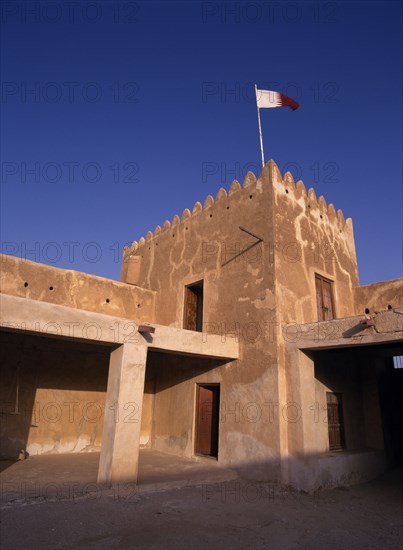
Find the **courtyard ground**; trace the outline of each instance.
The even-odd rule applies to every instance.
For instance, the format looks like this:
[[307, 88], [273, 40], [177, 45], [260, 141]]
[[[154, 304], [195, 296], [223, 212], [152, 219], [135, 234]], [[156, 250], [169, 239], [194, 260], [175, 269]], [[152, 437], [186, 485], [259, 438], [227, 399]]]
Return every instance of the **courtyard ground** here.
[[[396, 549], [402, 547], [402, 470], [394, 470], [369, 483], [331, 490], [323, 490], [310, 495], [266, 484], [255, 484], [236, 477], [233, 473], [206, 462], [188, 464], [173, 458], [165, 458], [157, 453], [143, 456], [143, 483], [138, 486], [127, 484], [108, 489], [100, 487], [88, 480], [91, 472], [96, 473], [96, 456], [85, 461], [77, 455], [73, 472], [64, 456], [58, 462], [32, 459], [11, 465], [2, 472], [0, 550], [61, 549], [81, 548], [99, 550], [113, 548], [132, 549], [256, 549], [285, 550], [310, 549], [345, 550]], [[76, 468], [80, 460], [84, 468]]]

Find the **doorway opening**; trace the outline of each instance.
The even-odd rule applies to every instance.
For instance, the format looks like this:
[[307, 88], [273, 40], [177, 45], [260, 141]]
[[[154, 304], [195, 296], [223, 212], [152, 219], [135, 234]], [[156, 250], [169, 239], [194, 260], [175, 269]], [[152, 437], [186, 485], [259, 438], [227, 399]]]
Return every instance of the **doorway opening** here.
[[315, 280], [317, 303], [317, 307], [318, 321], [331, 320], [335, 318], [335, 312], [333, 296], [333, 282], [315, 273]]
[[342, 399], [341, 393], [328, 392], [326, 393], [327, 403], [327, 413], [329, 437], [329, 450], [341, 450], [345, 448], [344, 425]]
[[184, 314], [184, 329], [202, 332], [203, 320], [203, 280], [185, 287]]
[[220, 384], [198, 384], [196, 387], [196, 411], [195, 434], [195, 453], [200, 455], [218, 458], [219, 421], [220, 397]]

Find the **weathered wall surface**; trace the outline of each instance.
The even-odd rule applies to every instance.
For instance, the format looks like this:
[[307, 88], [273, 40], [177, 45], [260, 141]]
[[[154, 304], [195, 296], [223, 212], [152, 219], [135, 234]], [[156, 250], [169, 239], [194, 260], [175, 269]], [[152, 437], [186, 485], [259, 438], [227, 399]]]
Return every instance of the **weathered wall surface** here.
[[367, 308], [370, 313], [403, 306], [403, 278], [399, 279], [362, 286], [355, 289], [355, 305], [356, 313], [364, 313]]
[[[205, 287], [204, 292], [207, 302], [204, 313], [204, 329], [208, 332], [235, 332], [237, 323], [251, 316], [249, 307], [252, 302], [252, 310], [273, 309], [274, 305], [267, 282], [273, 283], [273, 273], [269, 282], [263, 276], [266, 269], [269, 275], [273, 267], [269, 249], [259, 244], [242, 253], [250, 245], [257, 241], [238, 227], [242, 226], [254, 232], [267, 242], [271, 241], [271, 192], [261, 179], [257, 182], [251, 173], [245, 180], [243, 189], [238, 182], [233, 182], [228, 194], [224, 189], [220, 189], [215, 200], [208, 195], [203, 207], [198, 201], [191, 212], [185, 208], [181, 218], [175, 216], [172, 222], [166, 221], [161, 229], [159, 225], [153, 233], [149, 230], [146, 239], [142, 238], [125, 253], [122, 272], [122, 280], [137, 284], [141, 287], [157, 291], [156, 314], [159, 323], [183, 328], [184, 286], [204, 279]], [[137, 273], [136, 282], [127, 275], [135, 264]]]
[[0, 289], [2, 293], [30, 299], [43, 301], [75, 308], [131, 319], [140, 322], [154, 322], [154, 305], [155, 293], [134, 286], [72, 270], [65, 270], [10, 256], [0, 255], [0, 264], [1, 272]]
[[282, 417], [281, 429], [284, 453], [288, 452], [293, 454], [318, 452], [319, 448], [311, 436], [314, 429], [311, 424], [312, 388], [312, 367], [309, 363], [305, 364], [294, 363], [284, 350], [287, 339], [298, 339], [298, 333], [291, 330], [284, 330], [287, 325], [314, 322], [318, 320], [315, 282], [315, 273], [332, 281], [335, 312], [336, 318], [354, 314], [354, 289], [358, 284], [358, 275], [354, 239], [351, 219], [345, 220], [342, 211], [336, 211], [332, 204], [327, 205], [323, 195], [317, 199], [314, 189], [307, 191], [302, 181], [295, 183], [290, 173], [281, 175], [275, 163], [270, 161], [266, 167], [269, 172], [268, 178], [273, 190], [273, 206], [275, 254], [275, 287], [276, 319], [279, 329], [277, 356], [280, 383], [279, 388], [280, 400], [285, 403], [294, 403], [301, 415], [297, 423]]
[[151, 447], [154, 409], [155, 387], [155, 374], [151, 368], [147, 365], [145, 378], [144, 391], [143, 404], [141, 421], [140, 446]]
[[[31, 455], [47, 453], [88, 452], [100, 450], [103, 427], [105, 399], [109, 364], [109, 349], [99, 345], [71, 343], [43, 337], [1, 332], [1, 347], [0, 374], [1, 378], [0, 391], [1, 420], [0, 431], [1, 447], [0, 454], [4, 457], [16, 458], [21, 450], [26, 450]], [[15, 402], [18, 391], [18, 404]]]
[[[222, 383], [222, 374], [220, 366], [223, 361], [204, 358], [199, 358], [151, 352], [148, 356], [147, 364], [146, 389], [151, 392], [143, 404], [143, 412], [145, 405], [148, 409], [142, 418], [142, 435], [148, 434], [150, 446], [160, 451], [187, 457], [191, 457], [194, 453], [193, 444], [194, 420], [195, 422], [194, 408], [196, 396], [196, 384], [201, 383]], [[220, 418], [220, 426], [224, 419]], [[226, 395], [222, 396], [225, 402]]]
[[[238, 467], [247, 466], [255, 470], [256, 477], [268, 478], [279, 476], [279, 457], [291, 453], [289, 458], [324, 452], [327, 444], [322, 433], [318, 440], [311, 419], [315, 397], [314, 367], [312, 361], [301, 364], [285, 352], [286, 339], [296, 336], [283, 330], [290, 323], [303, 324], [317, 321], [315, 273], [333, 281], [335, 313], [337, 318], [355, 315], [358, 277], [352, 222], [321, 197], [317, 198], [312, 188], [307, 192], [302, 181], [295, 184], [289, 172], [282, 177], [275, 163], [270, 160], [257, 180], [249, 173], [242, 187], [234, 181], [229, 192], [220, 189], [215, 200], [209, 195], [204, 204], [196, 203], [191, 213], [187, 208], [181, 216], [166, 222], [126, 250], [122, 270], [122, 280], [157, 292], [156, 315], [158, 322], [177, 327], [183, 326], [185, 285], [204, 280], [204, 305], [203, 330], [240, 339], [240, 360], [187, 378], [179, 375], [181, 365], [163, 369], [153, 378], [154, 394], [150, 393], [148, 411], [144, 420], [144, 440], [161, 450], [189, 456], [193, 453], [194, 391], [195, 383], [221, 383], [221, 406], [233, 412], [220, 422], [219, 460]], [[357, 430], [356, 424], [347, 427], [349, 441], [353, 443]], [[294, 422], [294, 406], [302, 413]]]
[[282, 177], [275, 163], [270, 162], [270, 179], [274, 193], [274, 207], [276, 252], [275, 263], [275, 278], [277, 313], [282, 323], [307, 323], [317, 321], [317, 312], [315, 282], [316, 273], [333, 281], [335, 313], [337, 318], [354, 314], [354, 291], [358, 284], [358, 273], [353, 232], [351, 219], [345, 220], [341, 210], [336, 211], [332, 204], [327, 205], [324, 196], [317, 198], [315, 192], [312, 188], [307, 192], [301, 180], [295, 185], [291, 174], [287, 173]]
[[[223, 338], [239, 338], [241, 361], [233, 361], [208, 372], [200, 372], [191, 380], [173, 380], [161, 391], [159, 384], [166, 383], [161, 377], [177, 376], [167, 368], [156, 382], [154, 401], [153, 445], [165, 451], [188, 455], [193, 452], [191, 426], [194, 421], [194, 405], [195, 383], [221, 383], [221, 402], [227, 411], [232, 411], [220, 425], [219, 460], [232, 465], [248, 465], [253, 457], [255, 474], [266, 479], [272, 464], [277, 469], [280, 449], [278, 418], [269, 423], [267, 418], [249, 419], [245, 417], [248, 404], [254, 403], [256, 411], [267, 413], [264, 403], [278, 401], [278, 376], [274, 327], [276, 317], [274, 295], [274, 266], [273, 251], [270, 245], [273, 239], [272, 208], [272, 193], [265, 170], [257, 182], [253, 174], [248, 174], [242, 186], [235, 180], [228, 193], [220, 188], [215, 200], [210, 195], [203, 205], [196, 203], [192, 212], [186, 209], [180, 218], [176, 215], [172, 222], [166, 222], [126, 251], [122, 272], [123, 280], [157, 292], [156, 317], [160, 323], [183, 328], [185, 285], [204, 280], [204, 303], [203, 332], [223, 334]], [[259, 240], [241, 229], [240, 226], [258, 236]], [[169, 413], [175, 409], [177, 420]], [[194, 358], [195, 367], [199, 366]]]

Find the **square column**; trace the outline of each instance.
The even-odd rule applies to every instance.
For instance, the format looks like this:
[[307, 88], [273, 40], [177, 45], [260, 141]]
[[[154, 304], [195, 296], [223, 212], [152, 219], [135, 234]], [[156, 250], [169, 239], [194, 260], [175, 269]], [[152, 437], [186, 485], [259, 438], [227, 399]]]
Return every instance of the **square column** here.
[[137, 481], [141, 422], [147, 352], [147, 346], [130, 343], [124, 343], [112, 352], [110, 358], [102, 442], [98, 475], [98, 483], [112, 484]]

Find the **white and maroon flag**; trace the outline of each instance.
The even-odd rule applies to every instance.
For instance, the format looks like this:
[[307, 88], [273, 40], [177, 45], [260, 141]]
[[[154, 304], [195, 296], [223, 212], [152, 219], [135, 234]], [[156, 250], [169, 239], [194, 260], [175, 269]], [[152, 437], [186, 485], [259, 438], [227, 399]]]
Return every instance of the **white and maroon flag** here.
[[265, 165], [263, 145], [262, 128], [261, 130], [260, 110], [262, 108], [289, 107], [294, 111], [299, 107], [299, 103], [294, 100], [288, 96], [284, 94], [278, 92], [258, 89], [256, 84], [255, 88], [257, 107], [258, 121], [259, 129], [260, 143], [262, 162], [262, 168]]
[[278, 92], [266, 90], [260, 90], [256, 88], [257, 107], [260, 108], [290, 107], [292, 110], [296, 110], [300, 104], [288, 96], [284, 94]]

